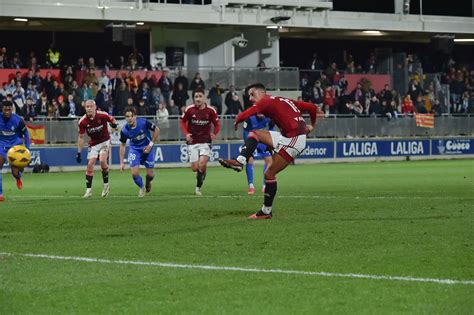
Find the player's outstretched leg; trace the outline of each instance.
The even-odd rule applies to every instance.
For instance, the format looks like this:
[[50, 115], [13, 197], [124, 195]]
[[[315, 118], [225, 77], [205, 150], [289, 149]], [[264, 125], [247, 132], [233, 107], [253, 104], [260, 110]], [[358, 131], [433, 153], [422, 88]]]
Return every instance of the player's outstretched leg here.
[[21, 190], [23, 187], [23, 183], [21, 179], [22, 173], [19, 169], [12, 167], [11, 170], [12, 175], [16, 180], [16, 185], [19, 190]]
[[141, 198], [145, 196], [146, 189], [143, 182], [142, 177], [138, 174], [133, 174], [132, 176], [135, 183], [139, 188], [138, 198], [139, 197]]
[[103, 167], [102, 170], [103, 184], [103, 188], [101, 196], [104, 198], [108, 196], [110, 191], [109, 180], [109, 171], [108, 167]]
[[253, 167], [253, 163], [249, 163], [244, 167], [246, 167], [246, 171], [248, 186], [248, 193], [249, 195], [253, 195], [255, 191], [253, 181], [253, 174], [254, 176]]
[[83, 198], [88, 198], [92, 197], [92, 189], [93, 173], [91, 172], [87, 172], [85, 178], [86, 176], [86, 191], [84, 195], [83, 194]]

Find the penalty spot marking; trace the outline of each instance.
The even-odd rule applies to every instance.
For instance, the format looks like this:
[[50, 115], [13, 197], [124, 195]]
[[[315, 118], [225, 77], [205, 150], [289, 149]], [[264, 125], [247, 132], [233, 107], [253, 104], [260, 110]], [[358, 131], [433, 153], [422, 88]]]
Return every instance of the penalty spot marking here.
[[308, 276], [330, 277], [360, 279], [398, 281], [413, 282], [432, 283], [452, 285], [474, 285], [474, 280], [458, 280], [448, 279], [426, 278], [420, 278], [405, 276], [373, 275], [368, 274], [338, 273], [294, 270], [274, 269], [251, 268], [192, 264], [185, 264], [158, 262], [137, 261], [123, 260], [114, 260], [94, 258], [69, 256], [59, 256], [42, 254], [22, 253], [14, 253], [0, 252], [0, 255], [7, 256], [16, 256], [57, 260], [77, 261], [82, 262], [106, 264], [132, 265], [149, 266], [165, 268], [172, 268], [198, 270], [225, 271], [229, 271], [251, 273], [289, 274], [295, 275]]

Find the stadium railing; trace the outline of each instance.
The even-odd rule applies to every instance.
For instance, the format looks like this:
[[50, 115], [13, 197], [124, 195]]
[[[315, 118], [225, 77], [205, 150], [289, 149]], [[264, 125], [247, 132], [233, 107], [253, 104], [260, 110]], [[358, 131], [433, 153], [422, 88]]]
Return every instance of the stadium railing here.
[[[404, 137], [427, 136], [474, 136], [474, 115], [470, 114], [463, 115], [446, 115], [435, 117], [434, 128], [423, 128], [415, 126], [415, 120], [412, 116], [389, 119], [382, 117], [360, 117], [349, 115], [332, 115], [322, 118], [318, 118], [315, 132], [310, 134], [308, 138], [356, 138], [379, 137]], [[31, 124], [45, 126], [45, 144], [69, 144], [77, 142], [77, 119], [54, 120], [36, 121]], [[160, 141], [184, 141], [184, 136], [180, 128], [179, 116], [170, 117], [167, 121], [157, 120], [155, 116], [146, 117], [154, 122], [161, 128]], [[234, 116], [220, 116], [221, 130], [218, 136], [218, 140], [237, 140], [242, 139], [242, 129], [234, 131]], [[121, 125], [126, 124], [124, 120], [119, 118]], [[118, 133], [114, 132], [114, 137], [118, 140]]]

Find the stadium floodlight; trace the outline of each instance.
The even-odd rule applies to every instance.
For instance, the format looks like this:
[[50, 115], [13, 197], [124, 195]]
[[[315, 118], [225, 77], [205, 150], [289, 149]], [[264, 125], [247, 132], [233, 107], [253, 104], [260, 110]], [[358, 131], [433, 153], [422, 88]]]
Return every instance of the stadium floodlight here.
[[377, 30], [365, 30], [361, 32], [365, 34], [367, 35], [378, 36], [384, 35], [383, 34], [383, 33]]
[[265, 27], [268, 29], [278, 29], [282, 27], [278, 25], [277, 25], [269, 25]]
[[454, 39], [454, 42], [474, 42], [474, 38], [460, 38], [458, 39]]
[[17, 22], [28, 22], [28, 19], [24, 18], [14, 18], [13, 20]]
[[236, 37], [232, 39], [232, 43], [235, 47], [242, 48], [246, 48], [248, 45], [248, 40], [244, 38], [243, 32], [240, 37]]
[[146, 23], [142, 22], [136, 22], [136, 25], [141, 26], [142, 26]]

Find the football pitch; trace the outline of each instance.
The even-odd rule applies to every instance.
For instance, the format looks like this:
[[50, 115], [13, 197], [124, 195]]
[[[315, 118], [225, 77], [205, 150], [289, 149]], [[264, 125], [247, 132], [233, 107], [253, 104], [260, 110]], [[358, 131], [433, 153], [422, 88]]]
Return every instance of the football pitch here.
[[278, 176], [278, 193], [274, 203], [274, 215], [272, 220], [252, 221], [245, 217], [262, 207], [261, 166], [255, 167], [256, 195], [247, 197], [245, 174], [215, 167], [209, 169], [201, 198], [194, 195], [195, 176], [189, 169], [157, 169], [152, 192], [142, 199], [137, 198], [138, 188], [133, 184], [129, 170], [123, 173], [115, 171], [110, 174], [111, 193], [108, 199], [100, 198], [102, 178], [96, 170], [93, 185], [94, 196], [88, 200], [81, 199], [85, 189], [84, 173], [24, 174], [24, 190], [18, 191], [10, 174], [2, 174], [6, 201], [0, 204], [0, 314], [25, 313], [45, 314], [64, 313], [157, 313], [316, 314], [391, 313], [474, 314], [474, 160], [447, 160], [336, 164], [294, 165]]

